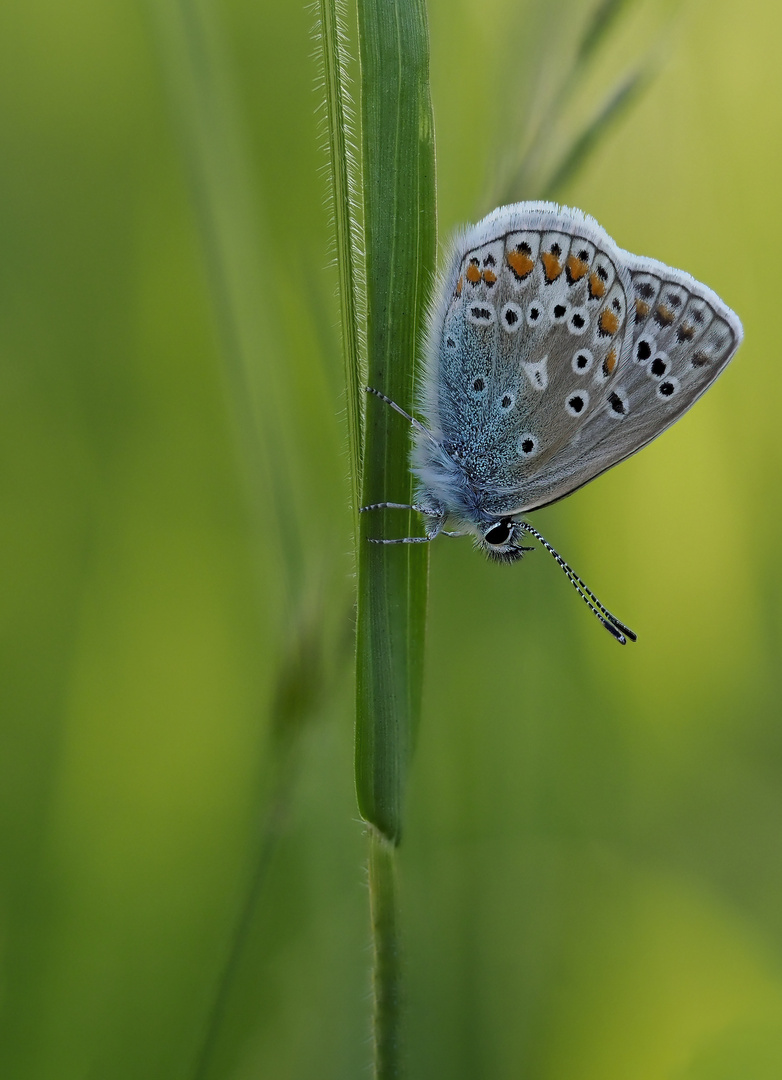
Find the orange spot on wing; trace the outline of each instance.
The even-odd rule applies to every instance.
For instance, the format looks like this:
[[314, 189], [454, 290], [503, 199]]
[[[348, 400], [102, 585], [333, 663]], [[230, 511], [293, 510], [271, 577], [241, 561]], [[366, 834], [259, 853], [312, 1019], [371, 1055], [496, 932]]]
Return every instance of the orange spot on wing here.
[[599, 321], [599, 330], [602, 336], [610, 336], [616, 333], [619, 327], [619, 317], [611, 310], [607, 308], [601, 314]]
[[461, 294], [463, 286], [463, 276], [460, 276], [457, 282], [456, 287], [456, 295], [458, 298]]
[[645, 301], [640, 299], [636, 299], [635, 304], [637, 322], [640, 321], [648, 316], [650, 308], [650, 305]]
[[589, 293], [591, 298], [599, 298], [603, 296], [605, 292], [605, 284], [597, 273], [594, 272], [590, 274], [589, 281]]
[[497, 278], [496, 274], [490, 269], [485, 269], [482, 274], [483, 278], [487, 285], [492, 286], [496, 282]]
[[608, 376], [612, 374], [616, 367], [618, 359], [616, 349], [612, 348], [607, 355], [603, 363], [603, 371], [606, 376]]
[[570, 255], [566, 261], [567, 277], [571, 284], [576, 282], [582, 278], [587, 272], [588, 268], [588, 263], [574, 255]]
[[655, 310], [654, 320], [662, 327], [666, 327], [671, 325], [675, 318], [674, 312], [663, 304], [659, 304]]
[[550, 283], [554, 281], [562, 273], [562, 266], [557, 256], [550, 252], [545, 252], [540, 256], [544, 266], [546, 280]]
[[466, 273], [467, 280], [473, 284], [477, 284], [481, 278], [481, 272], [476, 264], [470, 263], [467, 268]]
[[534, 261], [531, 256], [519, 250], [515, 250], [507, 253], [507, 262], [517, 278], [521, 280], [528, 276], [534, 266]]
[[677, 329], [677, 337], [680, 342], [691, 341], [695, 334], [695, 327], [690, 324], [684, 323]]

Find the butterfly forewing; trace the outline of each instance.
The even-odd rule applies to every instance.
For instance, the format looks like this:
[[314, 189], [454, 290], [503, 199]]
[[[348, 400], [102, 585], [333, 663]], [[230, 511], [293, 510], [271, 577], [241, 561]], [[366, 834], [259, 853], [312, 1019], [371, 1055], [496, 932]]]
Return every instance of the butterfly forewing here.
[[446, 284], [447, 307], [441, 303], [442, 328], [433, 344], [437, 352], [436, 395], [427, 419], [437, 429], [446, 448], [476, 483], [490, 487], [505, 504], [514, 492], [551, 484], [548, 462], [574, 446], [586, 422], [602, 408], [608, 388], [630, 361], [631, 324], [634, 313], [630, 280], [612, 241], [596, 224], [577, 212], [555, 213], [544, 207], [508, 215], [492, 215], [464, 237], [453, 259]]

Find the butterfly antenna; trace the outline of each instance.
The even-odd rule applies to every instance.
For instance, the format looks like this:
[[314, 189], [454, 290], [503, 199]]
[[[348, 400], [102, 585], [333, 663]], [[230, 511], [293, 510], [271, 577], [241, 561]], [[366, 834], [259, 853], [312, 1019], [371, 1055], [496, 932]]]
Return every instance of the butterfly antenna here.
[[546, 539], [533, 527], [523, 521], [518, 523], [521, 528], [535, 538], [555, 560], [589, 608], [607, 630], [622, 644], [626, 644], [627, 640], [636, 641], [638, 636], [609, 611], [604, 606]]
[[440, 445], [429, 430], [414, 417], [408, 413], [390, 398], [381, 392], [371, 387], [366, 386], [364, 391], [375, 396], [384, 402], [404, 418], [419, 432], [435, 446], [440, 450]]

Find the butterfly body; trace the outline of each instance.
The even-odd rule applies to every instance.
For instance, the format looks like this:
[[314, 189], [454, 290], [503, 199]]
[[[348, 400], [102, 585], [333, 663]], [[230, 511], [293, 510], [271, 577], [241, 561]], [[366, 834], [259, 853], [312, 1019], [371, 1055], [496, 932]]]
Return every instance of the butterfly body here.
[[500, 208], [457, 236], [430, 310], [420, 408], [424, 422], [414, 421], [413, 470], [418, 482], [416, 507], [426, 517], [426, 539], [433, 539], [450, 523], [471, 534], [490, 558], [511, 562], [523, 555], [522, 535], [540, 536], [519, 516], [562, 498], [643, 447], [678, 419], [723, 371], [743, 339], [741, 322], [713, 291], [684, 272], [622, 250], [589, 215], [551, 203], [520, 203]]

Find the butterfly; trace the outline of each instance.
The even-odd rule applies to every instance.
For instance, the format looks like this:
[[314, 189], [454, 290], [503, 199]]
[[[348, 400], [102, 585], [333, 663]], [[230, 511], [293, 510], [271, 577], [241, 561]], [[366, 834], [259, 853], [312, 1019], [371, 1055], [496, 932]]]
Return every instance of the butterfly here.
[[620, 249], [593, 218], [579, 210], [548, 203], [523, 202], [499, 208], [456, 237], [429, 310], [419, 422], [378, 390], [366, 388], [411, 421], [413, 432], [412, 468], [418, 484], [415, 504], [376, 503], [361, 510], [414, 509], [424, 516], [425, 536], [375, 541], [379, 543], [425, 543], [440, 535], [469, 535], [492, 560], [512, 564], [528, 550], [521, 541], [530, 535], [550, 553], [598, 619], [623, 644], [637, 636], [607, 610], [555, 550], [522, 515], [556, 502], [644, 447], [677, 420], [717, 378], [734, 355], [744, 335], [739, 319], [715, 293], [685, 272]]

